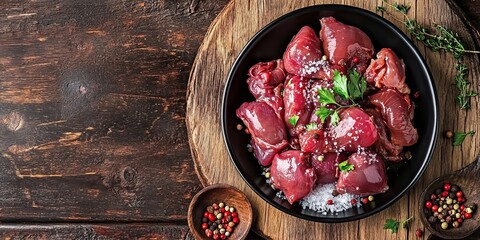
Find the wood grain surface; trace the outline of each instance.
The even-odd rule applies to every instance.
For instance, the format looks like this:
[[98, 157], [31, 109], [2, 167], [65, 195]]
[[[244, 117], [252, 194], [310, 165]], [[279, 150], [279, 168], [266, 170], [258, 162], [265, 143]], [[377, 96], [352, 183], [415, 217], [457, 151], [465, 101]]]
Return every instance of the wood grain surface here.
[[[376, 5], [382, 5], [382, 1], [326, 1], [317, 0], [303, 1], [290, 1], [286, 0], [270, 1], [231, 1], [211, 25], [199, 50], [192, 70], [188, 89], [187, 110], [187, 126], [196, 170], [203, 184], [220, 183], [227, 183], [242, 189], [252, 201], [257, 218], [254, 229], [265, 236], [275, 239], [415, 239], [415, 229], [423, 229], [418, 216], [417, 207], [419, 195], [429, 182], [439, 176], [461, 168], [474, 160], [479, 148], [478, 137], [468, 138], [461, 147], [453, 147], [450, 140], [440, 137], [434, 156], [427, 170], [415, 187], [395, 204], [378, 214], [359, 221], [339, 224], [324, 224], [305, 221], [287, 215], [275, 209], [259, 198], [244, 182], [234, 168], [228, 156], [222, 138], [220, 121], [221, 99], [226, 76], [233, 61], [246, 42], [260, 29], [274, 19], [288, 12], [306, 6], [325, 3], [338, 3], [356, 6], [375, 12]], [[470, 111], [460, 110], [455, 101], [455, 87], [453, 83], [456, 62], [451, 55], [441, 52], [433, 52], [427, 49], [421, 43], [415, 42], [426, 59], [435, 79], [440, 105], [440, 130], [469, 131], [478, 131], [478, 123], [480, 116], [478, 109], [478, 101], [474, 100]], [[443, 24], [458, 32], [470, 48], [474, 46], [472, 36], [446, 2], [434, 0], [420, 1], [406, 0], [400, 2], [413, 6], [408, 15], [422, 23], [430, 26], [434, 23]], [[411, 216], [416, 217], [409, 229], [402, 229], [396, 234], [391, 234], [389, 230], [381, 229], [387, 218], [402, 220]], [[464, 60], [470, 69], [470, 79], [477, 80], [480, 75], [479, 56], [469, 55]], [[384, 16], [404, 30], [403, 26], [388, 16]], [[473, 89], [479, 91], [478, 81], [474, 81]]]
[[61, 0], [9, 0], [0, 2], [0, 191], [0, 222], [40, 221], [73, 222], [105, 222], [162, 221], [181, 222], [186, 225], [186, 214], [190, 200], [201, 187], [192, 165], [185, 126], [185, 91], [191, 64], [209, 23], [223, 7], [227, 1], [182, 1]]

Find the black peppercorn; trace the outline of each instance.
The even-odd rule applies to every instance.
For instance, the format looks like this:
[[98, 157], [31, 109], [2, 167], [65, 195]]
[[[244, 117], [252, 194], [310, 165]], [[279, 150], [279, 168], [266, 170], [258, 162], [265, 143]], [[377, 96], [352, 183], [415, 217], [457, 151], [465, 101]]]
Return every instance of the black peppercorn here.
[[468, 207], [473, 211], [475, 211], [477, 206], [475, 203], [473, 203]]
[[435, 195], [436, 193], [437, 195], [442, 193], [442, 189], [441, 188], [437, 188], [435, 191]]
[[451, 187], [450, 191], [454, 193], [456, 193], [459, 189], [460, 188], [456, 185], [455, 185], [451, 186]]
[[208, 221], [208, 219], [204, 217], [202, 219], [202, 223], [207, 223]]
[[437, 222], [437, 218], [433, 216], [430, 216], [428, 220], [429, 220], [430, 223], [436, 223]]
[[452, 192], [451, 193], [450, 191], [449, 196], [451, 199], [456, 199], [456, 194]]

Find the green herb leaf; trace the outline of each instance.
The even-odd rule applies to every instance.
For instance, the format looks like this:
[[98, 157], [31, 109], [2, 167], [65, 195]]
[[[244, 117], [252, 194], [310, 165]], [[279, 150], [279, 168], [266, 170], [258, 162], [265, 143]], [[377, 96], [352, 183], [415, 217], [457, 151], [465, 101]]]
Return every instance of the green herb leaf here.
[[464, 141], [467, 135], [473, 136], [475, 133], [474, 131], [470, 131], [468, 132], [455, 132], [453, 138], [453, 145], [456, 146], [461, 146]]
[[328, 104], [337, 104], [335, 100], [335, 96], [334, 95], [329, 89], [324, 89], [322, 88], [318, 90], [319, 98], [320, 103], [327, 105]]
[[396, 1], [393, 5], [394, 9], [397, 11], [401, 12], [405, 14], [407, 14], [411, 7], [403, 4], [398, 4]]
[[393, 219], [387, 219], [384, 225], [384, 229], [390, 229], [392, 233], [393, 235], [393, 233], [397, 233], [398, 232], [399, 224], [401, 224], [397, 221]]
[[299, 116], [297, 115], [293, 115], [295, 116], [290, 117], [288, 121], [289, 121], [289, 122], [292, 126], [296, 126], [298, 119], [299, 121]]
[[348, 164], [348, 160], [346, 160], [342, 162], [338, 165], [340, 171], [343, 172], [347, 172], [353, 170], [354, 170], [354, 165], [350, 164]]
[[398, 232], [398, 229], [401, 224], [402, 228], [407, 228], [409, 223], [413, 218], [413, 216], [405, 220], [400, 222], [396, 220], [392, 219], [387, 219], [384, 225], [384, 229], [390, 229], [392, 232], [392, 234]]
[[364, 77], [362, 77], [360, 73], [355, 70], [349, 70], [348, 72], [349, 80], [347, 88], [348, 86], [348, 91], [352, 101], [359, 98], [363, 98], [363, 95], [366, 90], [367, 85], [366, 80]]
[[381, 12], [385, 12], [386, 10], [386, 8], [382, 6], [377, 6], [376, 10], [377, 8], [377, 11]]
[[315, 114], [320, 118], [322, 123], [325, 122], [326, 118], [332, 114], [333, 110], [328, 109], [324, 107], [319, 107], [318, 110], [315, 111]]
[[347, 99], [349, 99], [349, 94], [347, 86], [347, 78], [346, 76], [341, 74], [338, 70], [335, 70], [333, 79], [334, 83], [333, 90], [342, 98], [346, 100]]
[[404, 229], [408, 227], [409, 223], [413, 218], [413, 216], [401, 222], [402, 228], [404, 228]]
[[331, 121], [330, 119], [331, 124], [335, 126], [338, 122], [340, 118], [338, 114], [338, 112], [336, 109], [331, 116]]
[[311, 131], [316, 129], [318, 128], [317, 123], [312, 122], [306, 125], [306, 129], [307, 131]]

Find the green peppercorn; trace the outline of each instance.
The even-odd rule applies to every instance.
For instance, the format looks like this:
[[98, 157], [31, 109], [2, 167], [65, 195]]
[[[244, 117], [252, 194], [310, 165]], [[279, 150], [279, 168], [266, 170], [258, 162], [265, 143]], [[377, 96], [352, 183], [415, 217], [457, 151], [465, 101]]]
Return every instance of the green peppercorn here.
[[228, 223], [229, 228], [230, 227], [234, 227], [235, 225], [236, 224], [232, 221]]
[[472, 213], [473, 212], [471, 208], [467, 207], [469, 208], [466, 208], [466, 212], [468, 213]]
[[225, 206], [224, 210], [225, 208], [225, 211], [229, 211], [230, 207], [231, 206], [226, 205], [228, 206]]
[[437, 211], [438, 212], [440, 213], [443, 212], [443, 208], [441, 207], [439, 207]]
[[444, 222], [441, 224], [441, 228], [444, 229], [448, 229], [448, 223]]
[[459, 208], [459, 204], [454, 204], [453, 208], [456, 210], [460, 209]]
[[451, 203], [452, 205], [453, 200], [450, 198], [448, 198], [446, 202], [446, 203], [450, 205]]
[[374, 200], [374, 197], [370, 195], [369, 197], [368, 195], [368, 199], [370, 202]]
[[229, 237], [231, 233], [229, 232], [225, 232], [225, 236]]
[[222, 208], [226, 205], [222, 202], [221, 202], [218, 204], [220, 208]]
[[234, 212], [236, 210], [232, 207], [230, 207], [229, 211], [232, 212]]
[[460, 218], [461, 218], [461, 213], [456, 213], [455, 216], [457, 219]]
[[270, 177], [270, 172], [266, 172], [265, 175], [265, 176], [268, 180]]

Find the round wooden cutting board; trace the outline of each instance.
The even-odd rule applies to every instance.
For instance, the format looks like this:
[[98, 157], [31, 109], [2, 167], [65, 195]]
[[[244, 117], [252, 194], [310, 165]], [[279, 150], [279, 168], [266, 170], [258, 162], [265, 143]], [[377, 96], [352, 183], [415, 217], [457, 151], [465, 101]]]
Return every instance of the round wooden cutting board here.
[[[301, 1], [277, 0], [238, 1], [232, 0], [211, 25], [199, 50], [190, 77], [187, 96], [187, 125], [192, 153], [196, 168], [197, 174], [204, 185], [215, 183], [227, 183], [244, 191], [252, 202], [256, 219], [252, 227], [258, 233], [273, 239], [408, 239], [415, 239], [415, 229], [423, 229], [416, 211], [418, 198], [423, 188], [434, 178], [462, 167], [473, 161], [478, 151], [478, 137], [468, 138], [461, 147], [452, 147], [451, 140], [440, 137], [435, 153], [429, 167], [419, 182], [410, 192], [389, 208], [378, 214], [359, 221], [337, 224], [325, 224], [306, 221], [285, 214], [266, 203], [249, 188], [235, 169], [228, 155], [221, 132], [220, 118], [222, 95], [228, 72], [237, 55], [249, 39], [266, 24], [286, 13], [304, 7], [319, 4], [335, 3], [356, 6], [375, 12], [377, 5], [383, 5], [381, 0], [356, 1], [352, 0], [338, 1], [305, 0]], [[425, 48], [422, 43], [416, 43], [429, 65], [434, 76], [440, 103], [440, 132], [449, 129], [456, 131], [479, 131], [478, 123], [480, 116], [477, 99], [472, 101], [472, 109], [468, 111], [460, 110], [455, 101], [456, 92], [454, 82], [456, 60], [449, 54], [441, 52], [433, 52]], [[412, 6], [408, 16], [430, 27], [435, 23], [445, 25], [459, 33], [469, 48], [473, 47], [472, 38], [463, 24], [444, 1], [436, 0], [419, 1], [413, 0], [405, 0], [400, 3]], [[396, 235], [382, 228], [387, 218], [403, 220], [411, 216], [416, 216], [409, 229], [400, 229]], [[478, 56], [471, 55], [464, 58], [464, 62], [470, 67], [470, 78], [473, 82], [472, 89], [478, 91], [477, 81], [480, 71]], [[386, 15], [386, 18], [404, 30], [403, 24]], [[397, 14], [397, 18], [403, 18]]]

